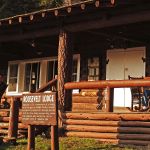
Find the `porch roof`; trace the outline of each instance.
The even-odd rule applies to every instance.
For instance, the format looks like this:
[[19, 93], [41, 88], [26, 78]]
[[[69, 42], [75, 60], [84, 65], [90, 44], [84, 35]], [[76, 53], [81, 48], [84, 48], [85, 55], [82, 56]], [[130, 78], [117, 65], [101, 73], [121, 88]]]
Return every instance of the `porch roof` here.
[[150, 21], [150, 0], [133, 0], [135, 1], [128, 0], [124, 1], [120, 0], [88, 0], [86, 1], [56, 8], [42, 10], [30, 13], [24, 14], [2, 19], [0, 21], [0, 42], [4, 42], [17, 41], [27, 39], [31, 39], [49, 36], [58, 35], [60, 28], [61, 27], [70, 32], [78, 32], [93, 29], [98, 29], [134, 23], [146, 21]]
[[[45, 52], [45, 56], [50, 53], [55, 56], [58, 45], [58, 35], [60, 31], [60, 27], [67, 31], [74, 33], [75, 37], [75, 50], [86, 50], [86, 53], [92, 49], [99, 51], [100, 49], [104, 50], [109, 47], [110, 42], [118, 42], [114, 45], [122, 45], [122, 41], [128, 41], [132, 43], [132, 45], [138, 45], [142, 46], [147, 44], [144, 43], [149, 43], [150, 35], [146, 30], [149, 30], [150, 20], [150, 0], [133, 0], [135, 1], [128, 0], [124, 1], [120, 0], [98, 0], [94, 1], [89, 0], [67, 6], [50, 9], [42, 10], [26, 14], [19, 15], [3, 19], [0, 20], [0, 42], [1, 54], [6, 55], [15, 55], [26, 56], [28, 57], [27, 49], [35, 55], [38, 48], [39, 49]], [[37, 43], [37, 47], [32, 47], [32, 39]]]
[[132, 7], [136, 5], [136, 6], [145, 5], [145, 6], [149, 4], [150, 4], [150, 1], [148, 0], [133, 0], [135, 1], [128, 0], [124, 1], [120, 0], [85, 0], [76, 3], [70, 4], [68, 4], [64, 6], [53, 8], [48, 9], [44, 9], [37, 11], [29, 13], [26, 13], [10, 17], [2, 19], [0, 19], [0, 26], [7, 25], [13, 25], [17, 24], [33, 22], [37, 21], [41, 21], [42, 18], [53, 17], [51, 18], [52, 20], [54, 16], [59, 18], [61, 17], [73, 15], [79, 12], [89, 13], [92, 9], [96, 9], [100, 8], [100, 9], [104, 8], [108, 8], [122, 6], [130, 6]]
[[75, 3], [68, 5], [68, 4], [64, 6], [56, 7], [57, 8], [44, 9], [37, 11], [29, 13], [22, 14], [6, 18], [2, 19], [0, 19], [0, 25], [7, 25], [25, 23], [36, 21], [40, 19], [41, 18], [45, 18], [49, 16], [53, 17], [54, 16], [59, 17], [57, 16], [61, 17], [72, 14], [72, 12], [74, 13], [78, 11], [85, 11], [85, 7], [88, 7], [86, 8], [91, 9], [97, 7], [111, 7], [115, 6], [115, 1], [113, 0], [104, 0], [100, 1], [90, 0], [86, 0], [84, 1], [80, 1], [82, 2]]

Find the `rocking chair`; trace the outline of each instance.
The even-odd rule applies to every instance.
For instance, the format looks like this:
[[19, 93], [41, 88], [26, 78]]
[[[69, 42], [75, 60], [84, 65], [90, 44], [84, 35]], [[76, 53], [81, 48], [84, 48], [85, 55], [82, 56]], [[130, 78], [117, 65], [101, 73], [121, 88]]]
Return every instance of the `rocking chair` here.
[[[134, 111], [140, 111], [142, 106], [142, 102], [141, 101], [143, 94], [143, 87], [131, 87], [131, 95], [132, 99], [131, 104], [131, 110]], [[142, 77], [132, 77], [129, 75], [128, 74], [128, 79], [131, 80], [132, 80], [144, 79], [143, 75]]]

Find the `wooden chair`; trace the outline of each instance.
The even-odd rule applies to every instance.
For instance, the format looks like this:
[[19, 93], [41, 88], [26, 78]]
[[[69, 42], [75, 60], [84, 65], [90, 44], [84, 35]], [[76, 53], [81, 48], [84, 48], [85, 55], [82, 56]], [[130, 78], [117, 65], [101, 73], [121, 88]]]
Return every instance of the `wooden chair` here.
[[[138, 109], [140, 111], [142, 106], [141, 99], [143, 95], [143, 87], [131, 87], [131, 97], [132, 95], [131, 109], [132, 111], [135, 110], [137, 111]], [[144, 79], [143, 75], [142, 77], [132, 77], [129, 75], [128, 74], [128, 79], [131, 80], [132, 80]]]

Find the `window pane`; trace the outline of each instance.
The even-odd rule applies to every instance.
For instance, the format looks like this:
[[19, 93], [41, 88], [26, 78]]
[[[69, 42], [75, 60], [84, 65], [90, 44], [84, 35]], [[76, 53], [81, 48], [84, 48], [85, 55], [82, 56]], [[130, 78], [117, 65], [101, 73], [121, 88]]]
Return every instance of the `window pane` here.
[[99, 80], [99, 58], [97, 57], [91, 57], [93, 58], [89, 58], [88, 61], [88, 80]]
[[72, 81], [77, 81], [77, 64], [78, 60], [76, 59], [73, 60], [72, 73]]
[[31, 68], [31, 64], [26, 64], [25, 69], [25, 78], [24, 87], [24, 91], [29, 91], [30, 83], [30, 76]]
[[53, 73], [54, 61], [50, 61], [48, 62], [47, 75], [47, 82], [53, 79]]
[[24, 91], [29, 91], [34, 92], [38, 89], [39, 85], [39, 79], [40, 67], [40, 63], [28, 63], [27, 65], [26, 63], [25, 70], [25, 78], [24, 87]]
[[47, 82], [55, 78], [55, 75], [57, 75], [58, 69], [57, 70], [58, 66], [58, 62], [56, 61], [48, 61], [47, 72]]
[[10, 65], [10, 77], [17, 77], [18, 71], [18, 64], [12, 64], [14, 65]]
[[18, 64], [11, 64], [9, 67], [9, 83], [8, 90], [9, 92], [14, 91], [16, 91], [17, 87], [17, 82], [18, 68]]

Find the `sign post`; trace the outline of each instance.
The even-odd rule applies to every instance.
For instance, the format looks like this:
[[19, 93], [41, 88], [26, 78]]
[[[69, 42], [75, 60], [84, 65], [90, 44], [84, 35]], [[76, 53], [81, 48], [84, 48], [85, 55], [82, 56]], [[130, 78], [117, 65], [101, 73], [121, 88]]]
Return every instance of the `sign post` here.
[[34, 126], [43, 125], [47, 125], [51, 126], [51, 149], [53, 150], [57, 150], [59, 149], [58, 134], [58, 111], [57, 96], [56, 92], [51, 92], [53, 93], [35, 93], [27, 94], [23, 95], [22, 108], [22, 121], [24, 124], [28, 124], [28, 150], [34, 150], [35, 148], [35, 135]]

